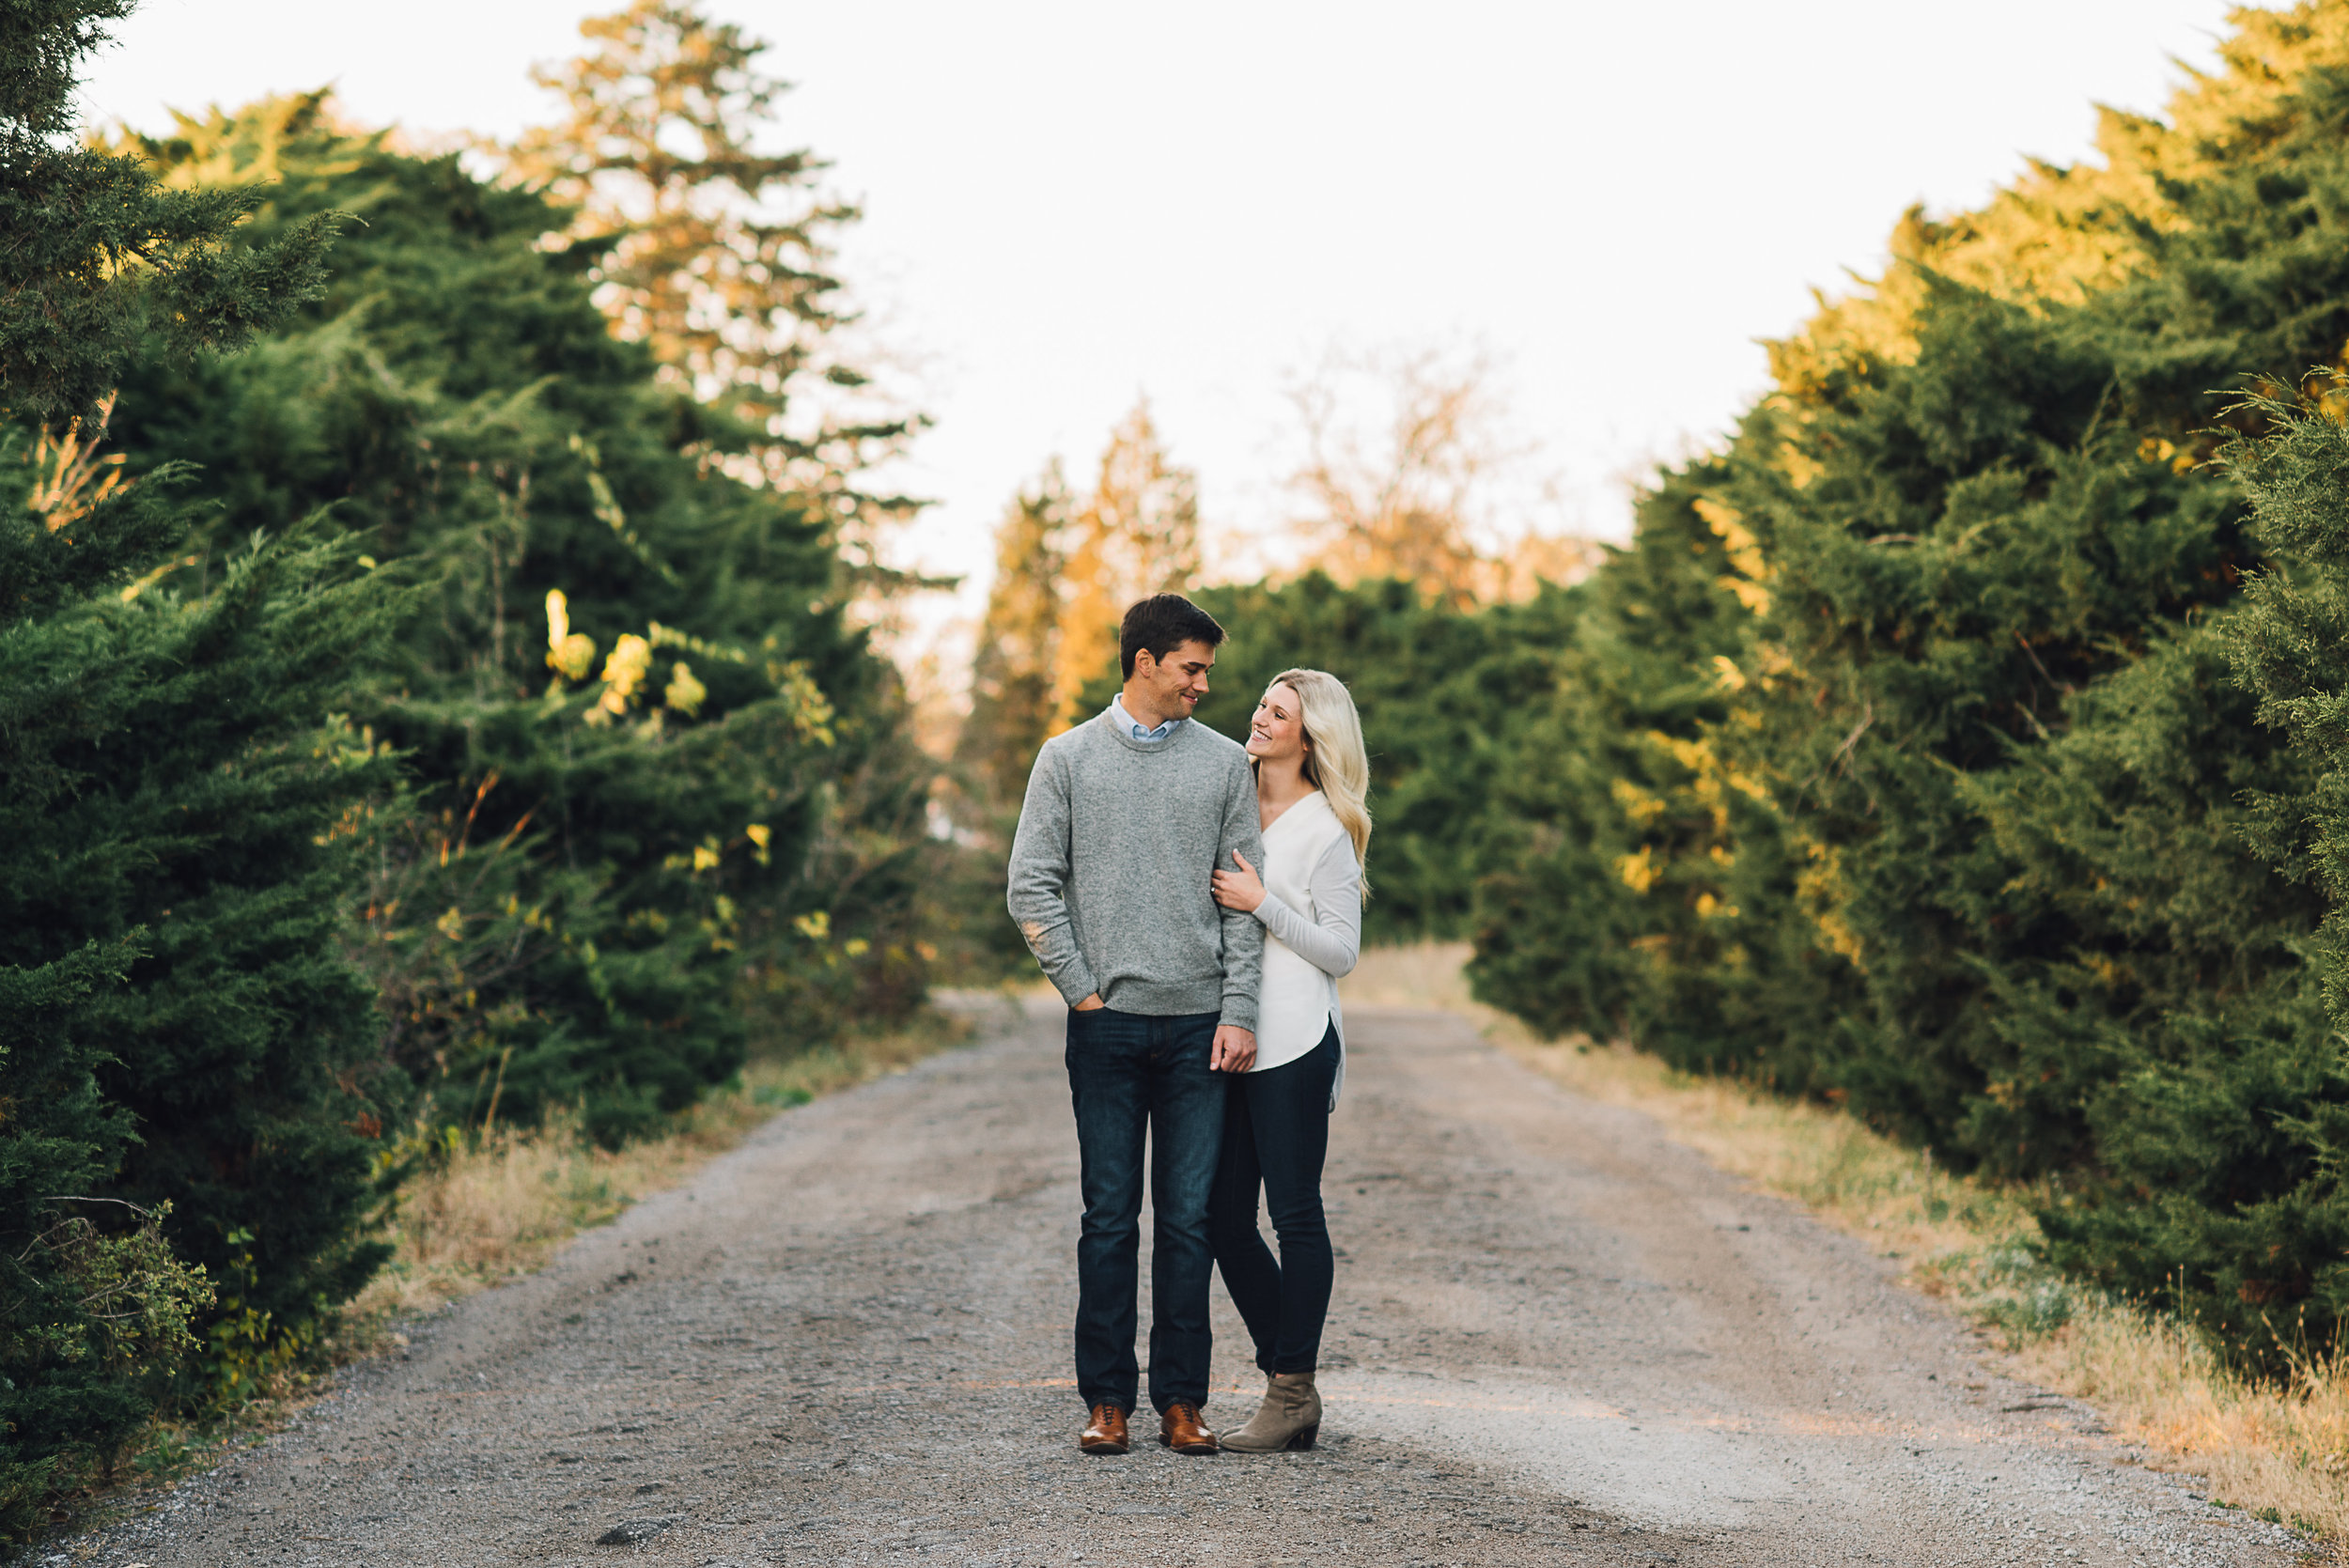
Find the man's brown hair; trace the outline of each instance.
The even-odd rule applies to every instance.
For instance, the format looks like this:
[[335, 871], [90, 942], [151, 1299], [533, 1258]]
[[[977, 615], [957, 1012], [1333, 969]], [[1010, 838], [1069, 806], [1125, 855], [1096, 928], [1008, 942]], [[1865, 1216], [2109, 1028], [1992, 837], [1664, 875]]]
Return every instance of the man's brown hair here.
[[1125, 678], [1132, 678], [1137, 652], [1148, 648], [1155, 660], [1162, 661], [1180, 645], [1194, 641], [1218, 648], [1226, 639], [1226, 632], [1213, 617], [1180, 594], [1161, 593], [1137, 602], [1127, 611], [1121, 626], [1120, 649], [1122, 672]]

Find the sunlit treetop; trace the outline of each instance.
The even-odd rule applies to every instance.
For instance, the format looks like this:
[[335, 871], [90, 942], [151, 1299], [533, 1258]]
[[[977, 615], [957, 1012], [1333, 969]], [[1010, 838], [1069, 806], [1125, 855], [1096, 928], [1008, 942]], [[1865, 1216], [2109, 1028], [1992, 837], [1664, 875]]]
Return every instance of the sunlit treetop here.
[[232, 247], [229, 235], [266, 197], [257, 187], [177, 192], [161, 188], [143, 160], [65, 142], [73, 121], [73, 92], [80, 63], [107, 39], [105, 24], [129, 14], [132, 0], [0, 0], [0, 413], [37, 423], [80, 420], [96, 411], [129, 356], [145, 342], [174, 355], [241, 346], [319, 289], [336, 217], [322, 213], [266, 248]]
[[861, 212], [819, 187], [829, 164], [805, 148], [767, 152], [757, 145], [788, 85], [758, 69], [768, 44], [689, 4], [640, 0], [581, 25], [589, 52], [536, 75], [565, 105], [558, 123], [528, 132], [505, 152], [511, 174], [576, 210], [568, 240], [598, 248], [599, 300], [621, 337], [645, 343], [679, 388], [749, 433], [750, 465], [741, 474], [813, 499], [871, 576], [875, 536], [916, 509], [906, 498], [869, 491], [863, 474], [909, 437], [915, 423], [889, 406], [844, 344], [842, 330], [856, 318], [832, 267], [835, 234]]
[[2349, 65], [2349, 5], [2340, 0], [2306, 0], [2287, 10], [2237, 9], [2215, 70], [2190, 72], [2158, 118], [2099, 106], [2095, 160], [2066, 166], [2036, 160], [1978, 209], [1937, 217], [1914, 207], [1897, 224], [1887, 246], [1893, 265], [1847, 297], [1827, 300], [1801, 331], [1770, 346], [1774, 378], [1781, 391], [1798, 398], [1813, 395], [1839, 368], [1882, 358], [1912, 360], [1930, 272], [2021, 304], [2077, 304], [2145, 272], [2151, 243], [2191, 225], [2178, 199], [2181, 186], [2218, 177], [2311, 130], [2306, 88]]

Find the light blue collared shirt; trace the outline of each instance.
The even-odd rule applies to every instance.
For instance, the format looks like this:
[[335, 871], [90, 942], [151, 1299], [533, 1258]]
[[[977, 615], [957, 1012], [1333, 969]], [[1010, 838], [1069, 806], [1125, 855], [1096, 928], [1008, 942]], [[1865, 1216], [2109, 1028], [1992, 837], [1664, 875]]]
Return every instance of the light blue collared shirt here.
[[1176, 726], [1187, 721], [1179, 718], [1167, 720], [1154, 729], [1146, 729], [1124, 708], [1121, 697], [1113, 697], [1108, 711], [1120, 731], [1138, 742], [1150, 743], [1166, 739]]

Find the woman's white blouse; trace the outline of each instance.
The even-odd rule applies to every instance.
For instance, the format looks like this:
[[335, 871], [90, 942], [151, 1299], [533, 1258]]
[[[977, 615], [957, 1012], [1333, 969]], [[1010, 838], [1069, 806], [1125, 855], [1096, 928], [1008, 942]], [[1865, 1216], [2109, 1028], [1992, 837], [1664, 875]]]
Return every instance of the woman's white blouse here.
[[[1361, 877], [1351, 840], [1318, 790], [1291, 805], [1263, 834], [1265, 863], [1261, 870], [1268, 895], [1253, 913], [1267, 931], [1258, 1014], [1256, 1072], [1278, 1067], [1310, 1053], [1334, 1024], [1343, 1054], [1343, 1020], [1336, 982], [1358, 962], [1361, 926]], [[1343, 1080], [1343, 1055], [1330, 1103], [1333, 1110]]]

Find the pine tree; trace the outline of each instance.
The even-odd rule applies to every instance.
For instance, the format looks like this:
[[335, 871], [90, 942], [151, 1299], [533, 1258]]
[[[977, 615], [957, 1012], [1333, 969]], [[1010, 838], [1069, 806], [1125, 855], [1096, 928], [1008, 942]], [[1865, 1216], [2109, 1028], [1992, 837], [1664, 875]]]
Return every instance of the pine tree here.
[[806, 149], [766, 153], [757, 143], [787, 85], [759, 69], [769, 45], [688, 2], [633, 0], [626, 8], [581, 23], [593, 50], [535, 78], [566, 104], [561, 123], [527, 132], [506, 153], [513, 172], [577, 210], [568, 230], [598, 286], [598, 299], [623, 338], [646, 345], [672, 385], [749, 433], [739, 449], [771, 487], [808, 499], [849, 548], [864, 583], [904, 587], [908, 581], [883, 567], [875, 551], [881, 534], [912, 515], [919, 503], [867, 489], [866, 471], [904, 443], [914, 423], [876, 406], [871, 375], [846, 352], [843, 331], [854, 318], [833, 267], [836, 234], [861, 212], [817, 187], [829, 164]]
[[[829, 163], [805, 149], [765, 151], [777, 103], [791, 87], [760, 68], [769, 45], [692, 3], [634, 0], [622, 9], [581, 23], [589, 51], [535, 78], [563, 102], [559, 122], [528, 132], [505, 152], [508, 171], [572, 208], [567, 233], [617, 335], [652, 350], [662, 383], [692, 402], [678, 412], [693, 446], [730, 476], [764, 487], [826, 533], [836, 580], [826, 598], [857, 601], [859, 617], [890, 626], [894, 598], [950, 584], [888, 564], [888, 538], [926, 504], [876, 483], [877, 467], [900, 455], [923, 424], [881, 386], [834, 262], [838, 235], [862, 213], [821, 187]], [[903, 742], [913, 722], [898, 675], [875, 662], [860, 674], [874, 707], [808, 853], [840, 895], [823, 914], [848, 935], [804, 956], [814, 965], [768, 970], [792, 1038], [849, 1025], [887, 1027], [920, 1003], [923, 944], [907, 935], [926, 877], [910, 869], [932, 858], [926, 804], [938, 768], [919, 746]]]
[[1669, 474], [1637, 499], [1635, 541], [1574, 590], [1586, 606], [1553, 654], [1554, 689], [1526, 701], [1503, 722], [1501, 754], [1489, 768], [1495, 826], [1476, 868], [1476, 955], [1470, 973], [1480, 996], [1519, 1014], [1546, 1032], [1629, 1037], [1691, 1069], [1712, 1064], [1797, 1090], [1811, 1087], [1800, 1063], [1778, 1060], [1769, 1046], [1781, 1032], [1798, 1037], [1841, 1001], [1812, 968], [1775, 950], [1786, 892], [1776, 822], [1750, 775], [1726, 764], [1716, 737], [1738, 693], [1735, 660], [1750, 648], [1753, 623], [1737, 561], [1752, 562], [1751, 543], [1706, 496], [1728, 476], [1716, 460]]
[[2119, 1295], [2181, 1310], [2269, 1372], [2287, 1375], [2298, 1333], [2331, 1339], [2346, 1301], [2338, 1266], [2349, 1223], [2331, 1153], [2349, 1085], [2309, 953], [2323, 900], [2291, 859], [2266, 861], [2256, 800], [2306, 799], [2312, 771], [2283, 733], [2256, 722], [2254, 697], [2228, 670], [2237, 613], [2197, 620], [2070, 703], [2068, 730], [2021, 765], [1968, 784], [2010, 867], [2018, 901], [2061, 922], [2062, 939], [1991, 970], [2000, 1034], [2016, 1048], [2010, 1075], [2076, 1106], [2090, 1149], [2040, 1218], [2055, 1262]]
[[2236, 438], [2224, 453], [2228, 467], [2254, 500], [2257, 536], [2277, 553], [2276, 562], [2248, 583], [2242, 612], [2225, 622], [2223, 648], [2256, 695], [2260, 721], [2283, 730], [2306, 758], [2311, 775], [2297, 791], [2266, 790], [2260, 800], [2260, 845], [2279, 865], [2317, 879], [2333, 906], [2326, 918], [2326, 1001], [2337, 1016], [2349, 1017], [2349, 438], [2340, 418], [2345, 397], [2338, 371], [2326, 369], [2311, 374], [2308, 401], [2265, 391], [2247, 399], [2241, 411], [2257, 414], [2266, 428], [2261, 439]]
[[129, 15], [136, 0], [10, 0], [0, 8], [0, 231], [9, 241], [0, 252], [0, 407], [12, 418], [36, 424], [88, 418], [114, 386], [124, 362], [143, 343], [175, 355], [240, 346], [293, 303], [317, 292], [335, 217], [322, 212], [265, 248], [232, 247], [227, 237], [264, 199], [260, 188], [243, 183], [198, 193], [163, 190], [142, 163], [76, 144], [72, 96], [82, 59], [107, 40], [106, 24]]
[[194, 529], [184, 466], [126, 476], [99, 443], [116, 379], [141, 355], [176, 362], [267, 329], [319, 288], [333, 214], [321, 211], [257, 248], [231, 234], [265, 199], [249, 184], [198, 194], [162, 190], [141, 160], [60, 145], [78, 63], [127, 5], [0, 5], [0, 1098], [10, 1108], [0, 1152], [0, 1529], [25, 1530], [46, 1490], [111, 1457], [167, 1392], [231, 1396], [298, 1350], [381, 1257], [364, 1231], [381, 1192], [372, 1134], [401, 1103], [400, 1088], [373, 1077], [372, 996], [339, 947], [360, 814], [390, 786], [389, 761], [327, 723], [384, 630], [386, 597], [346, 551], [293, 527], [226, 558], [217, 581], [196, 581], [177, 551]]
[[1055, 727], [1054, 684], [1058, 664], [1071, 518], [1066, 482], [1056, 461], [1011, 501], [996, 531], [996, 565], [972, 663], [972, 708], [957, 748], [957, 760], [978, 780], [984, 814], [994, 827], [1016, 816], [1036, 752]]
[[1053, 683], [1056, 728], [1065, 728], [1082, 716], [1088, 686], [1118, 673], [1118, 629], [1127, 607], [1153, 593], [1188, 590], [1195, 582], [1202, 567], [1196, 474], [1174, 463], [1143, 399], [1114, 429], [1101, 461], [1096, 486], [1075, 516], [1066, 569], [1067, 590]]
[[[2166, 122], [2106, 116], [2103, 168], [2034, 168], [1978, 212], [1901, 224], [1892, 272], [1772, 349], [1775, 385], [1720, 453], [1665, 477], [1686, 508], [1643, 507], [1634, 548], [1601, 569], [1583, 635], [1598, 664], [1564, 666], [1587, 691], [1652, 692], [1715, 678], [1717, 695], [1655, 737], [1685, 773], [1657, 773], [1624, 738], [1629, 711], [1562, 689], [1542, 771], [1567, 782], [1486, 884], [1486, 993], [1551, 1027], [1620, 1026], [1673, 1060], [1828, 1096], [1956, 1161], [2057, 1180], [2042, 1220], [2058, 1262], [2122, 1292], [2182, 1302], [2238, 1354], [2279, 1369], [2297, 1325], [2321, 1343], [2339, 1331], [2343, 1213], [2331, 1172], [2343, 1083], [2312, 972], [2314, 838], [2290, 825], [2321, 808], [2322, 745], [2283, 743], [2229, 669], [2239, 581], [2277, 551], [2273, 583], [2315, 583], [2288, 522], [2248, 533], [2241, 495], [2211, 460], [2224, 422], [2250, 431], [2277, 411], [2210, 392], [2328, 362], [2349, 332], [2348, 163], [2340, 153], [2349, 6], [2320, 0], [2280, 12], [2243, 11], [2218, 70], [2186, 86]], [[1680, 623], [1621, 579], [1710, 586], [1737, 611]], [[2330, 622], [2277, 618], [2270, 650], [2286, 665], [2322, 645]], [[2294, 676], [2273, 667], [2259, 694], [2285, 718]], [[1639, 955], [1655, 971], [1582, 957], [1595, 939]], [[1617, 854], [1615, 885], [1589, 874]]]
[[321, 210], [357, 212], [328, 294], [246, 353], [195, 366], [137, 365], [116, 418], [133, 470], [218, 450], [238, 458], [198, 481], [220, 513], [213, 539], [277, 527], [324, 504], [374, 557], [422, 584], [391, 661], [352, 702], [353, 719], [408, 756], [421, 815], [389, 837], [365, 915], [366, 958], [389, 999], [389, 1051], [431, 1094], [436, 1114], [474, 1126], [572, 1104], [608, 1140], [648, 1130], [734, 1071], [756, 1034], [780, 1047], [826, 1038], [863, 1012], [909, 1006], [921, 963], [901, 925], [923, 835], [926, 773], [896, 747], [894, 679], [845, 621], [830, 522], [810, 499], [730, 476], [725, 458], [754, 438], [661, 384], [646, 347], [613, 335], [577, 254], [541, 248], [561, 217], [537, 193], [479, 180], [456, 157], [411, 158], [373, 134], [335, 128], [321, 100], [304, 97], [191, 120], [143, 149], [174, 183], [195, 188], [258, 169], [279, 177], [261, 237]]

